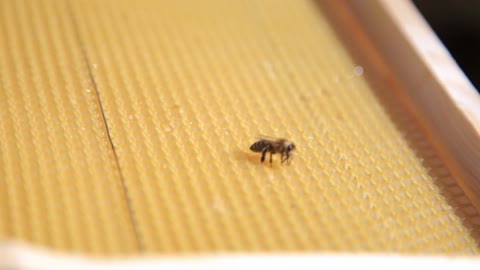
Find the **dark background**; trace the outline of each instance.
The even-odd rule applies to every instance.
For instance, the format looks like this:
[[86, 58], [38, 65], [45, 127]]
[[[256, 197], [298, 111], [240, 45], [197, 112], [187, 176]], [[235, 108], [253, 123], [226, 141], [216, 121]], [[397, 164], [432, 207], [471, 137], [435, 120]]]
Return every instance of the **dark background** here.
[[480, 1], [472, 0], [413, 0], [414, 3], [444, 44], [462, 69], [478, 91], [480, 88]]

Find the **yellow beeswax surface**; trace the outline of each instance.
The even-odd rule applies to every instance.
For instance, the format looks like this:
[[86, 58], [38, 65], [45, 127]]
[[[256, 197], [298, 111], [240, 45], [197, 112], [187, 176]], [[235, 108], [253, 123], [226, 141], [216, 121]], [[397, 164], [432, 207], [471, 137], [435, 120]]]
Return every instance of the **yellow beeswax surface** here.
[[[365, 79], [363, 67], [352, 59], [326, 18], [311, 1], [285, 0], [232, 1], [228, 0], [180, 1], [119, 0], [33, 1], [2, 0], [0, 9], [0, 237], [19, 239], [60, 250], [102, 255], [149, 253], [296, 251], [362, 251], [420, 253], [478, 254], [475, 239], [479, 233], [463, 220], [478, 215], [418, 130], [412, 120], [385, 88], [388, 105], [377, 96]], [[290, 166], [280, 166], [278, 154], [272, 166], [260, 163], [260, 154], [248, 151], [251, 145], [260, 134], [288, 138], [295, 142], [298, 150]]]

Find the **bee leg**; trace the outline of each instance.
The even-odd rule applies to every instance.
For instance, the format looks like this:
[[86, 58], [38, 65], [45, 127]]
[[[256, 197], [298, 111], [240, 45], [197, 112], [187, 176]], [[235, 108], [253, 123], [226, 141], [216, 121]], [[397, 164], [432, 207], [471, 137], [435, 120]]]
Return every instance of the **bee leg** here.
[[291, 157], [288, 153], [287, 162], [287, 163], [289, 166], [294, 156], [292, 155]]
[[268, 147], [265, 147], [262, 151], [261, 162], [263, 163], [265, 159], [266, 152], [268, 151]]
[[273, 154], [274, 153], [270, 152], [270, 165], [272, 165], [273, 157], [272, 159]]
[[284, 153], [282, 153], [281, 156], [281, 164], [283, 165], [288, 158], [288, 153], [287, 155]]

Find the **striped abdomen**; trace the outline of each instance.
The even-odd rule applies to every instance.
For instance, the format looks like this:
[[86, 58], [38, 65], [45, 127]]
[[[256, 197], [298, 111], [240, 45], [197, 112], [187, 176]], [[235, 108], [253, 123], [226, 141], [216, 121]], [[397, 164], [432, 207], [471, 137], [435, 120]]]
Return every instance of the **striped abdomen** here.
[[254, 152], [262, 152], [265, 148], [265, 147], [269, 146], [269, 144], [268, 142], [264, 140], [260, 140], [251, 145], [250, 150]]

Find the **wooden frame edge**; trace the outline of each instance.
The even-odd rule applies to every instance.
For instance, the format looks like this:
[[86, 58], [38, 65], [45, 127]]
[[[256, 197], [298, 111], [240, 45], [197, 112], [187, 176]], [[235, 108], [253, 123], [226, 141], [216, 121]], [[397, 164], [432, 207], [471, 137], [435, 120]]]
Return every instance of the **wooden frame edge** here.
[[371, 0], [367, 1], [357, 0], [351, 0], [346, 3], [362, 24], [388, 64], [396, 74], [404, 87], [410, 109], [425, 128], [427, 135], [453, 175], [476, 208], [480, 209], [480, 96], [413, 4], [408, 0]]

